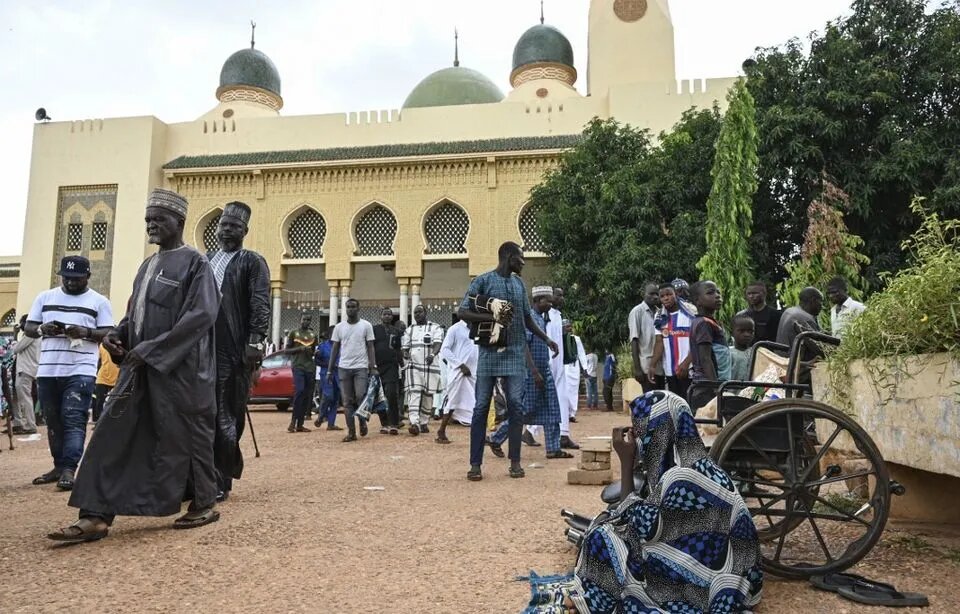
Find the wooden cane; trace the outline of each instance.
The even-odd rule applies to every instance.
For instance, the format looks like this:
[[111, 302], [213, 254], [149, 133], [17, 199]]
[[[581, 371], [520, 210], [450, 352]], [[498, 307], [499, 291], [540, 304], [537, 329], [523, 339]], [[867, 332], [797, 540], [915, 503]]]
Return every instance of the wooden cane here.
[[14, 450], [13, 435], [13, 430], [11, 417], [11, 413], [12, 409], [8, 408], [8, 410], [5, 414], [5, 420], [9, 442], [9, 450]]

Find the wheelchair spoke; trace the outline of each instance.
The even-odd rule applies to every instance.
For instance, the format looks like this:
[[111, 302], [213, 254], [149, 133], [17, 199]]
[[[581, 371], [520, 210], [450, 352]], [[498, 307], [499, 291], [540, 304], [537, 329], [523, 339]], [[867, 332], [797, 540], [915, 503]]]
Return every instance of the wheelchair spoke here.
[[735, 481], [739, 482], [743, 482], [751, 484], [776, 488], [783, 491], [789, 490], [789, 488], [782, 484], [766, 480], [752, 478], [736, 477]]
[[800, 478], [800, 481], [807, 481], [814, 467], [818, 467], [823, 457], [830, 448], [833, 442], [839, 434], [844, 429], [841, 425], [837, 425], [837, 427], [825, 443], [823, 444], [818, 452]]
[[767, 463], [767, 467], [781, 474], [781, 470], [765, 451], [760, 448], [747, 433], [743, 433], [743, 438], [747, 441], [754, 451], [758, 453], [763, 460]]
[[834, 560], [824, 539], [813, 517], [807, 514], [807, 518], [820, 545], [827, 558], [827, 563], [833, 562]]
[[871, 524], [854, 515], [848, 513], [839, 508], [827, 500], [817, 495], [813, 495], [817, 502], [830, 508], [841, 515], [838, 519], [853, 520], [869, 528], [871, 527]]
[[876, 475], [876, 470], [871, 470], [869, 471], [864, 471], [848, 475], [837, 476], [832, 478], [825, 478], [811, 482], [804, 483], [803, 488], [812, 488], [824, 486], [854, 478], [865, 477], [872, 475]]
[[[780, 535], [777, 547], [774, 555], [773, 560], [779, 562], [786, 536], [790, 532], [786, 530], [783, 530]], [[784, 520], [784, 525], [789, 527], [789, 521], [791, 517], [791, 511], [794, 502], [792, 496], [788, 495], [786, 505], [786, 514]]]

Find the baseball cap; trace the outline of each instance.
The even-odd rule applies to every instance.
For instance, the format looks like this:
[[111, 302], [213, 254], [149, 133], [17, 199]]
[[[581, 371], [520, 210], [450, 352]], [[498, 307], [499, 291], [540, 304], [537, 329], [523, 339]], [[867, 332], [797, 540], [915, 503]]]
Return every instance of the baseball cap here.
[[688, 289], [689, 285], [687, 281], [679, 278], [677, 278], [670, 282], [673, 287], [677, 290], [684, 289]]
[[62, 258], [59, 272], [59, 276], [79, 278], [88, 276], [90, 273], [90, 263], [87, 258], [80, 256], [68, 256]]

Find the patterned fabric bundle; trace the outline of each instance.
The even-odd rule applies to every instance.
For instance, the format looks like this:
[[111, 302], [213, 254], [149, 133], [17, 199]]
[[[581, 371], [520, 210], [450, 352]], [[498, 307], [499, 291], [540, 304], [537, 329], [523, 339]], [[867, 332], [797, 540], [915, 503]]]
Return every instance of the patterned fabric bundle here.
[[688, 406], [680, 397], [665, 391], [653, 391], [631, 402], [633, 429], [652, 490], [645, 499], [634, 492], [613, 511], [596, 518], [585, 536], [574, 573], [569, 576], [541, 577], [531, 574], [532, 598], [526, 614], [593, 613], [605, 614], [688, 613], [692, 614], [748, 612], [759, 603], [762, 587], [759, 544], [752, 517], [729, 476], [708, 457]]
[[507, 345], [507, 337], [504, 333], [504, 328], [501, 324], [507, 314], [512, 314], [513, 307], [509, 302], [484, 295], [472, 295], [468, 297], [470, 302], [470, 310], [477, 313], [490, 313], [495, 318], [493, 322], [470, 323], [470, 338], [474, 340], [476, 344], [480, 346], [502, 348]]
[[372, 413], [386, 414], [387, 409], [387, 404], [382, 389], [380, 377], [376, 375], [369, 376], [367, 392], [355, 413], [356, 417], [361, 419], [368, 420]]

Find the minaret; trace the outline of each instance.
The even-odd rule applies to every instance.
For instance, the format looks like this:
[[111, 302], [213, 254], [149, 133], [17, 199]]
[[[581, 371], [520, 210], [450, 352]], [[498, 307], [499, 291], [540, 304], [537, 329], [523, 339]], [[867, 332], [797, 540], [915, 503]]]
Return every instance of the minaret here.
[[667, 0], [591, 0], [589, 15], [588, 71], [587, 80], [588, 93], [597, 96], [605, 96], [611, 87], [635, 83], [653, 83], [674, 84], [676, 80], [676, 70], [674, 40], [674, 31]]

